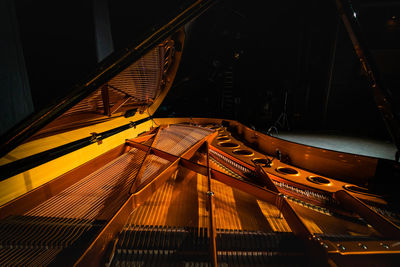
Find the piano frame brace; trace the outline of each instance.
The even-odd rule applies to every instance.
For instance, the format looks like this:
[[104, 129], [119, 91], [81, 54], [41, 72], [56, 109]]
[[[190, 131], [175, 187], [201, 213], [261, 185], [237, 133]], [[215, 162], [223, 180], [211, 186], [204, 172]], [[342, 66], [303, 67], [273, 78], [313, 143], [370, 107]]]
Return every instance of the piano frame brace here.
[[[239, 180], [224, 173], [218, 171], [209, 167], [209, 157], [207, 157], [207, 166], [193, 162], [186, 158], [173, 155], [166, 152], [147, 145], [141, 144], [131, 140], [126, 140], [127, 145], [146, 151], [175, 163], [178, 161], [181, 166], [228, 185], [229, 186], [250, 194], [261, 200], [265, 201], [271, 204], [276, 205], [287, 221], [294, 233], [306, 241], [309, 252], [317, 261], [320, 264], [327, 261], [327, 254], [323, 247], [319, 243], [314, 240], [313, 236], [287, 200], [284, 195], [255, 185], [244, 181]], [[216, 264], [216, 246], [211, 245], [212, 262]], [[213, 218], [210, 218], [210, 232], [212, 235]], [[214, 238], [210, 242], [215, 243], [215, 236], [211, 235]], [[212, 200], [209, 199], [209, 205], [212, 206]], [[212, 217], [212, 208], [210, 208], [210, 214]], [[208, 192], [212, 192], [210, 186]]]
[[[211, 178], [250, 194], [261, 200], [266, 201], [276, 206], [284, 216], [293, 232], [304, 240], [307, 240], [309, 252], [314, 255], [318, 255], [318, 263], [328, 262], [327, 258], [328, 254], [353, 255], [359, 254], [360, 248], [364, 250], [359, 241], [347, 241], [339, 242], [347, 245], [346, 253], [342, 252], [339, 247], [331, 245], [334, 244], [328, 240], [321, 240], [321, 238], [316, 236], [311, 233], [289, 202], [274, 184], [262, 166], [250, 167], [257, 171], [259, 178], [265, 181], [270, 189], [263, 188], [245, 181], [242, 181], [219, 171], [191, 161], [187, 159], [173, 155], [155, 148], [144, 145], [131, 140], [126, 140], [127, 144], [145, 151], [148, 150], [153, 154], [170, 161], [179, 160], [179, 165], [198, 173], [207, 176], [209, 170]], [[400, 250], [389, 244], [394, 243], [389, 241], [394, 235], [388, 235], [387, 231], [397, 234], [398, 228], [371, 209], [367, 212], [357, 212], [357, 205], [367, 206], [362, 201], [345, 192], [353, 201], [351, 207], [353, 211], [358, 213], [372, 223], [371, 225], [380, 232], [389, 223], [392, 227], [388, 230], [382, 232], [387, 239], [380, 241], [369, 241], [368, 253], [372, 255], [391, 254], [400, 254]], [[345, 206], [347, 202], [340, 201], [341, 206]], [[240, 160], [236, 159], [236, 163], [244, 165]], [[342, 192], [336, 192], [335, 196], [341, 196]]]
[[[205, 137], [190, 148], [179, 157], [173, 155], [140, 143], [135, 142], [131, 140], [127, 140], [126, 144], [144, 151], [148, 151], [158, 156], [162, 155], [166, 156], [170, 159], [172, 159], [171, 164], [154, 178], [148, 179], [146, 184], [140, 186], [136, 192], [132, 193], [128, 199], [116, 213], [97, 237], [91, 244], [78, 260], [74, 266], [86, 266], [90, 265], [96, 266], [100, 264], [106, 252], [106, 247], [117, 235], [124, 225], [126, 219], [132, 211], [134, 209], [146, 201], [148, 197], [152, 195], [155, 191], [169, 179], [174, 172], [176, 172], [179, 166], [179, 162], [188, 158], [190, 159], [195, 153], [207, 140], [209, 138], [215, 137], [216, 133], [210, 135]], [[161, 152], [160, 154], [155, 154], [155, 153]]]

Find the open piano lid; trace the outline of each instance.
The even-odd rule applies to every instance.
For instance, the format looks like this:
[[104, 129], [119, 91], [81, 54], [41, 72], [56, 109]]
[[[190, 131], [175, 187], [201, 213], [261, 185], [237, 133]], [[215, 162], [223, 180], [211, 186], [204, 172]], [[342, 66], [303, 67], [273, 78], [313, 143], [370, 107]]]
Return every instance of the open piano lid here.
[[[120, 126], [129, 122], [133, 124], [150, 119], [161, 103], [170, 89], [177, 71], [182, 52], [184, 40], [184, 33], [183, 26], [188, 22], [206, 10], [218, 1], [209, 1], [199, 0], [190, 5], [169, 22], [161, 26], [155, 27], [139, 41], [121, 51], [113, 53], [98, 65], [96, 71], [83, 82], [72, 89], [70, 94], [59, 101], [34, 114], [9, 131], [1, 139], [0, 148], [0, 166], [14, 160], [3, 156], [25, 142], [89, 126], [118, 120], [122, 122], [112, 124]], [[77, 136], [76, 140], [88, 136], [87, 132], [85, 136]], [[124, 117], [130, 120], [120, 120]]]

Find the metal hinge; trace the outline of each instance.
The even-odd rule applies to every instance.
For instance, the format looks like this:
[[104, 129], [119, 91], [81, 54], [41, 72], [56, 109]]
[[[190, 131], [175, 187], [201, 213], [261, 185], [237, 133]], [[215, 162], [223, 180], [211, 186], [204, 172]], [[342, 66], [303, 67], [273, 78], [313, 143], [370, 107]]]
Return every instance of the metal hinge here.
[[102, 142], [101, 135], [100, 135], [95, 132], [93, 132], [92, 134], [91, 132], [91, 137], [90, 142], [95, 143], [93, 142], [97, 142], [98, 145], [102, 144]]

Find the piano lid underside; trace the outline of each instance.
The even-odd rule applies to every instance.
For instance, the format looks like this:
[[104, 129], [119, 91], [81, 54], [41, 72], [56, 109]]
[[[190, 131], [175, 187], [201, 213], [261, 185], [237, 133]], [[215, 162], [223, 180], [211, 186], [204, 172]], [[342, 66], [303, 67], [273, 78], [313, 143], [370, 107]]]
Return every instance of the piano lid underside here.
[[100, 86], [88, 96], [70, 108], [57, 118], [32, 136], [29, 140], [33, 140], [75, 129], [104, 122], [112, 118], [123, 116], [127, 117], [131, 117], [138, 113], [142, 117], [150, 116], [148, 108], [155, 103], [153, 113], [157, 106], [162, 100], [161, 95], [169, 90], [177, 70], [179, 64], [182, 51], [176, 51], [175, 46], [175, 41], [183, 45], [184, 39], [184, 32], [181, 30], [152, 49], [136, 61], [125, 68], [109, 80]]

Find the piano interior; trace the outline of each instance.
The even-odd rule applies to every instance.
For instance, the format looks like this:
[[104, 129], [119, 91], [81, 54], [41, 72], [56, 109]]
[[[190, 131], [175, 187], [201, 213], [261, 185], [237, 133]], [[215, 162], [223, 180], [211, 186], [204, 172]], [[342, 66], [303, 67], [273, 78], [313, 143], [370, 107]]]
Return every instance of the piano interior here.
[[[316, 174], [283, 162], [277, 158], [256, 149], [238, 136], [238, 123], [211, 119], [183, 119], [178, 123], [165, 123], [172, 119], [154, 119], [158, 125], [78, 167], [3, 205], [1, 211], [1, 263], [7, 265], [83, 265], [132, 266], [163, 265], [208, 266], [214, 264], [222, 266], [251, 265], [304, 265], [369, 263], [390, 264], [397, 255], [397, 232], [399, 217], [381, 197], [357, 189], [362, 188], [357, 185]], [[262, 137], [261, 133], [245, 128]]]
[[[184, 30], [175, 18], [170, 24], [176, 27], [158, 29], [139, 46], [129, 49], [101, 67], [100, 71], [65, 101], [19, 127], [2, 149], [9, 151], [1, 158], [0, 205], [0, 266], [15, 266], [71, 265], [78, 266], [245, 266], [396, 266], [400, 258], [400, 220], [398, 208], [387, 196], [377, 194], [368, 188], [368, 184], [376, 178], [381, 162], [375, 158], [326, 150], [285, 141], [256, 131], [236, 121], [210, 118], [153, 118], [153, 114], [171, 87], [183, 51]], [[177, 16], [184, 21], [204, 11], [210, 1], [200, 1]], [[141, 57], [130, 56], [143, 47]]]

